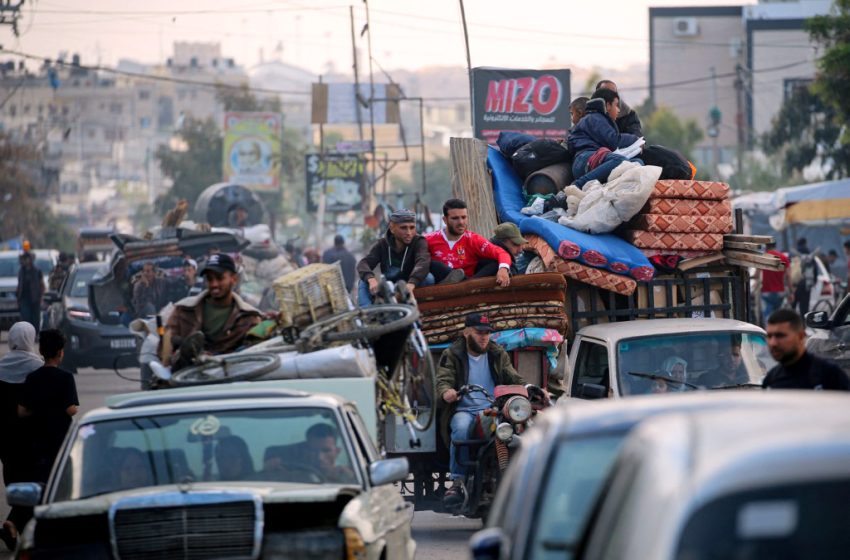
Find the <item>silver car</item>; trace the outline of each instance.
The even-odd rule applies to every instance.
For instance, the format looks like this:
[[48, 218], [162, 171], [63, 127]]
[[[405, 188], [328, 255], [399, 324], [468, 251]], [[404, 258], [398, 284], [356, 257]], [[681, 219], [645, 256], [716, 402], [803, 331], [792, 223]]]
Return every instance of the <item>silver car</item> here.
[[604, 559], [632, 558], [697, 560], [718, 558], [819, 560], [846, 558], [850, 547], [850, 534], [845, 526], [850, 514], [850, 397], [811, 393], [797, 393], [803, 406], [768, 408], [679, 412], [649, 418], [634, 430], [625, 443], [579, 553], [581, 558]]
[[407, 459], [381, 460], [354, 405], [339, 397], [268, 388], [255, 384], [230, 384], [226, 393], [205, 387], [129, 395], [111, 401], [111, 406], [93, 411], [72, 427], [43, 493], [39, 485], [28, 483], [10, 485], [7, 496], [11, 505], [36, 505], [35, 518], [25, 529], [20, 550], [41, 558], [273, 558], [277, 559], [414, 558], [415, 544], [411, 537], [412, 506], [404, 501], [394, 484], [408, 477]]

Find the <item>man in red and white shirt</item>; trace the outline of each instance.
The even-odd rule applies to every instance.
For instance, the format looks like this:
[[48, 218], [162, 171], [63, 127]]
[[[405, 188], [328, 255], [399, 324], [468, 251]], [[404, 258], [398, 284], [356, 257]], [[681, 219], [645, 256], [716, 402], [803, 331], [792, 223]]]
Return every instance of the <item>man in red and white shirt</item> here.
[[[438, 283], [449, 283], [466, 278], [496, 276], [496, 281], [499, 286], [506, 287], [510, 284], [510, 276], [509, 272], [512, 261], [510, 254], [478, 234], [468, 231], [468, 213], [466, 203], [459, 199], [449, 199], [443, 206], [444, 228], [426, 235], [431, 259], [431, 272]], [[456, 271], [463, 271], [462, 276]]]
[[764, 322], [767, 325], [767, 320], [773, 312], [781, 307], [783, 298], [787, 292], [791, 293], [788, 287], [788, 270], [790, 267], [790, 261], [787, 255], [777, 250], [775, 242], [768, 243], [766, 254], [777, 256], [786, 269], [779, 271], [762, 270], [762, 311]]

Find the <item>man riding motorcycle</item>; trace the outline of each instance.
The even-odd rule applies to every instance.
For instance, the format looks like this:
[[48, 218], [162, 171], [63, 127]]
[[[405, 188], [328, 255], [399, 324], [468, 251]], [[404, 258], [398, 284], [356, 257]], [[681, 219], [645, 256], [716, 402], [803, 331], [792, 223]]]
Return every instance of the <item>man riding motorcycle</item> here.
[[261, 321], [261, 312], [243, 300], [234, 290], [238, 280], [235, 261], [226, 253], [215, 253], [209, 257], [202, 271], [207, 288], [196, 296], [188, 297], [176, 302], [174, 310], [168, 321], [166, 329], [171, 338], [171, 344], [178, 348], [171, 358], [172, 370], [176, 371], [192, 364], [202, 351], [217, 354], [232, 352], [242, 345], [247, 332]]
[[[442, 396], [441, 430], [444, 435], [450, 433], [452, 442], [470, 439], [470, 429], [479, 413], [492, 405], [481, 393], [469, 393], [460, 400], [458, 390], [464, 385], [477, 385], [485, 389], [489, 394], [493, 394], [497, 385], [525, 385], [523, 381], [515, 370], [507, 353], [502, 347], [490, 340], [491, 324], [487, 315], [472, 313], [466, 317], [464, 330], [461, 337], [441, 354], [437, 374], [437, 394]], [[458, 460], [459, 451], [450, 443], [450, 466], [452, 485], [444, 494], [444, 503], [449, 507], [464, 501], [462, 482], [466, 475], [465, 468]]]

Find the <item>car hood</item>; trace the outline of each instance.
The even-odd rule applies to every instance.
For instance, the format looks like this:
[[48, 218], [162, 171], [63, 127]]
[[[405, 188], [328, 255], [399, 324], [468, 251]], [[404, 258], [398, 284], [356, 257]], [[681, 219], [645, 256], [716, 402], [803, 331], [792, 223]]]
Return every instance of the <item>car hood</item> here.
[[0, 290], [9, 288], [16, 289], [18, 281], [16, 277], [0, 277]]
[[249, 493], [260, 498], [264, 504], [334, 502], [341, 496], [355, 497], [363, 490], [358, 485], [351, 485], [250, 482], [234, 482], [229, 484], [215, 483], [195, 483], [187, 490], [186, 485], [166, 485], [115, 492], [84, 499], [67, 501], [38, 506], [36, 510], [36, 517], [42, 519], [72, 517], [105, 513], [116, 503], [126, 498], [154, 497], [159, 494], [181, 492], [185, 494], [219, 492]]

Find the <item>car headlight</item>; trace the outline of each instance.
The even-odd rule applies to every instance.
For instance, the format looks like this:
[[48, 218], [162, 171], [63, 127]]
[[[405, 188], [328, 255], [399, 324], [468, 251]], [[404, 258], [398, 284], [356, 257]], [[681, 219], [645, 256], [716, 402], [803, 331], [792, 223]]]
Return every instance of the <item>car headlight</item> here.
[[500, 441], [507, 442], [513, 438], [514, 434], [514, 429], [513, 425], [507, 422], [503, 422], [497, 426], [496, 431], [496, 436]]
[[527, 398], [517, 395], [508, 399], [503, 408], [503, 413], [512, 423], [521, 423], [525, 422], [531, 417], [532, 411], [532, 407], [530, 402]]
[[92, 321], [92, 316], [90, 312], [86, 310], [74, 309], [69, 309], [68, 314], [69, 318], [82, 321]]

